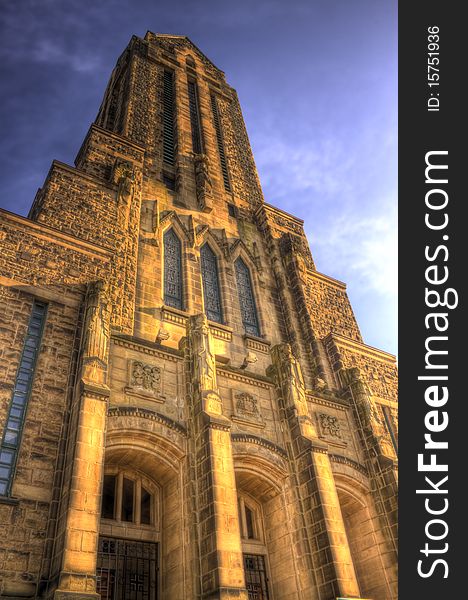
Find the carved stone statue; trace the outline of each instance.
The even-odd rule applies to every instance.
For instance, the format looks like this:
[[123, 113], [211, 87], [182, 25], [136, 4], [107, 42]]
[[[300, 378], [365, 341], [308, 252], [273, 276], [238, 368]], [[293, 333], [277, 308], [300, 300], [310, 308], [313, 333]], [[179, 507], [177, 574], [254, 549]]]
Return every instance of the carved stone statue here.
[[364, 421], [364, 425], [369, 428], [377, 439], [388, 436], [385, 425], [372, 398], [372, 393], [364, 379], [358, 366], [341, 370], [341, 374], [343, 382], [350, 387], [358, 409]]
[[209, 171], [209, 160], [207, 154], [196, 154], [194, 157], [195, 177], [196, 185], [196, 193], [198, 202], [200, 209], [209, 212], [212, 208], [212, 183]]
[[114, 168], [112, 180], [118, 185], [118, 211], [119, 219], [123, 227], [127, 227], [132, 197], [133, 199], [135, 177], [133, 165], [127, 161], [121, 161], [116, 163]]
[[286, 343], [277, 345], [272, 348], [272, 354], [273, 364], [276, 369], [277, 377], [283, 390], [283, 395], [286, 406], [292, 406], [297, 408], [300, 414], [308, 414], [305, 386], [301, 366], [293, 353], [290, 345]]
[[188, 327], [188, 335], [190, 342], [193, 376], [194, 382], [199, 385], [200, 390], [204, 391], [217, 389], [216, 379], [215, 358], [211, 349], [211, 336], [205, 314], [199, 314], [189, 318]]
[[307, 403], [306, 390], [300, 363], [295, 357], [289, 344], [284, 343], [274, 346], [271, 351], [273, 366], [273, 372], [281, 391], [285, 408], [292, 409], [297, 416], [301, 429], [303, 435], [310, 439], [317, 439], [317, 434], [316, 427], [312, 420]]
[[98, 375], [98, 370], [104, 371], [107, 364], [110, 335], [110, 319], [112, 306], [109, 293], [109, 286], [107, 282], [99, 281], [90, 284], [88, 289], [83, 346], [83, 360], [87, 378], [100, 382], [104, 382], [104, 374]]

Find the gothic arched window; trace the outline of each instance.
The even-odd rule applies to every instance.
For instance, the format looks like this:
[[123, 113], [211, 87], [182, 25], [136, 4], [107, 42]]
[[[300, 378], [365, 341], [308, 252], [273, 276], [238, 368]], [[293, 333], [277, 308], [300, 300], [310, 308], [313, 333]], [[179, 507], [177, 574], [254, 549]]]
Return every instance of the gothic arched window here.
[[258, 336], [260, 335], [256, 306], [253, 291], [251, 278], [249, 269], [242, 259], [239, 257], [235, 262], [235, 269], [239, 300], [242, 318], [242, 320], [246, 333]]
[[203, 286], [205, 313], [208, 319], [219, 323], [223, 323], [222, 313], [221, 296], [220, 292], [218, 271], [217, 258], [210, 246], [207, 243], [202, 246], [200, 251], [201, 263], [201, 270]]
[[182, 256], [181, 243], [173, 229], [169, 229], [164, 235], [164, 304], [183, 310], [183, 290], [182, 267]]

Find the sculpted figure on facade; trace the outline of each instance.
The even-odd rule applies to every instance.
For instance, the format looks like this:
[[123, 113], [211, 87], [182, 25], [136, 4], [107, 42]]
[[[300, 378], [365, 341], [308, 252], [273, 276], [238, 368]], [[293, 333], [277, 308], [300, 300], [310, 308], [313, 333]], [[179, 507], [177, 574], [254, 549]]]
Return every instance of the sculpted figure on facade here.
[[294, 355], [291, 348], [290, 344], [285, 343], [274, 346], [271, 350], [273, 367], [273, 372], [280, 388], [285, 408], [293, 409], [299, 420], [303, 436], [311, 439], [317, 439], [317, 434], [316, 427], [309, 413], [307, 401], [305, 384], [300, 363]]
[[86, 377], [100, 383], [104, 383], [104, 376], [103, 372], [107, 366], [110, 335], [110, 322], [112, 307], [109, 292], [109, 286], [107, 282], [99, 281], [90, 284], [88, 290], [83, 343], [83, 360]]
[[371, 391], [362, 376], [359, 367], [353, 367], [342, 370], [342, 378], [344, 383], [350, 387], [361, 417], [364, 421], [363, 425], [370, 430], [378, 442], [385, 442], [381, 449], [390, 447], [388, 443], [390, 437], [383, 421], [373, 400]]
[[294, 406], [301, 409], [302, 415], [307, 413], [305, 385], [300, 364], [293, 354], [290, 344], [280, 344], [272, 348], [273, 362], [280, 380], [280, 383], [283, 389], [285, 404], [287, 406]]
[[196, 154], [194, 157], [195, 175], [196, 187], [196, 195], [200, 209], [206, 211], [211, 211], [212, 207], [212, 183], [209, 171], [209, 160], [207, 154]]
[[113, 175], [113, 182], [118, 185], [117, 200], [118, 198], [118, 213], [121, 224], [125, 229], [127, 227], [131, 203], [134, 193], [135, 175], [133, 166], [130, 162], [122, 161], [115, 164]]
[[188, 333], [190, 341], [191, 354], [193, 373], [193, 379], [194, 383], [199, 385], [199, 390], [217, 390], [216, 379], [215, 358], [211, 348], [211, 336], [207, 320], [205, 314], [199, 314], [189, 318], [188, 329]]

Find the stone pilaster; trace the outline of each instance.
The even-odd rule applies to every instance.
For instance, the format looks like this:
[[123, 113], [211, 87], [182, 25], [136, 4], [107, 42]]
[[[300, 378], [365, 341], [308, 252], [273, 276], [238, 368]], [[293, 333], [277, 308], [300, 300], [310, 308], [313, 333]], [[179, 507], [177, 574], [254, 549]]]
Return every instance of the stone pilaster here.
[[312, 420], [309, 414], [302, 372], [299, 362], [293, 355], [289, 344], [280, 344], [273, 347], [271, 351], [273, 364], [269, 372], [275, 379], [282, 415], [287, 424], [288, 436], [290, 440], [291, 463], [297, 485], [297, 494], [304, 520], [306, 544], [308, 548], [303, 552], [310, 554], [319, 600], [333, 600], [337, 597], [359, 597], [359, 590], [348, 543], [326, 444], [319, 440]]
[[62, 520], [64, 524], [61, 572], [53, 600], [99, 598], [96, 592], [96, 568], [101, 506], [101, 492], [103, 474], [106, 420], [109, 391], [107, 384], [111, 310], [110, 298], [107, 285], [100, 282], [89, 285], [86, 302], [85, 319], [82, 347], [81, 378], [77, 385], [73, 419], [76, 424], [76, 436], [73, 448], [68, 448], [69, 460], [70, 483], [66, 505], [62, 507]]
[[[375, 504], [380, 521], [380, 525], [387, 543], [386, 553], [391, 555], [391, 561], [392, 569], [396, 562], [398, 539], [398, 501], [397, 497], [398, 491], [396, 456], [392, 444], [389, 433], [378, 412], [370, 390], [357, 367], [342, 369], [340, 373], [343, 384], [348, 390], [353, 402], [366, 456], [370, 475], [373, 480], [372, 491]], [[394, 571], [393, 580], [397, 579]]]
[[247, 592], [245, 588], [241, 542], [237, 506], [237, 495], [230, 434], [230, 422], [222, 413], [222, 404], [217, 389], [215, 360], [211, 336], [205, 315], [201, 314], [188, 318], [187, 335], [182, 342], [185, 352], [185, 374], [187, 390], [187, 398], [192, 424], [192, 442], [194, 446], [194, 486], [197, 548], [200, 590], [202, 599], [219, 600], [236, 599], [247, 600]]

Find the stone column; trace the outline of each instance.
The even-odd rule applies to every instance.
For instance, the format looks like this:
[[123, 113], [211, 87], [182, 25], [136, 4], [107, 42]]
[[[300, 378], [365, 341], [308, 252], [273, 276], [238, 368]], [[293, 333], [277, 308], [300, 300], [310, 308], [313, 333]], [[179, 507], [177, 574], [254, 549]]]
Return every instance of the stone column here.
[[82, 600], [101, 597], [96, 593], [96, 564], [100, 521], [102, 481], [104, 464], [105, 430], [109, 389], [107, 385], [110, 332], [110, 303], [107, 285], [99, 282], [89, 286], [86, 302], [85, 321], [82, 343], [81, 376], [75, 392], [75, 402], [72, 412], [71, 427], [76, 427], [76, 437], [68, 449], [68, 468], [70, 475], [69, 492], [64, 504], [61, 508], [62, 514], [61, 520], [64, 524], [61, 568], [57, 590], [54, 595], [54, 600], [76, 599]]
[[271, 349], [273, 363], [269, 371], [275, 380], [282, 414], [289, 432], [292, 466], [296, 481], [298, 498], [304, 518], [305, 534], [311, 556], [318, 596], [322, 600], [334, 600], [338, 597], [359, 597], [359, 590], [343, 521], [327, 447], [317, 436], [315, 425], [308, 410], [305, 387], [300, 364], [292, 353], [290, 344], [278, 344]]
[[188, 317], [187, 336], [181, 343], [185, 351], [185, 371], [187, 398], [193, 428], [192, 438], [195, 454], [195, 508], [197, 523], [197, 545], [201, 599], [206, 600], [226, 600], [230, 599], [247, 600], [247, 592], [245, 587], [242, 550], [238, 518], [237, 497], [230, 432], [230, 421], [222, 415], [222, 402], [217, 389], [215, 361], [211, 336], [205, 314]]

